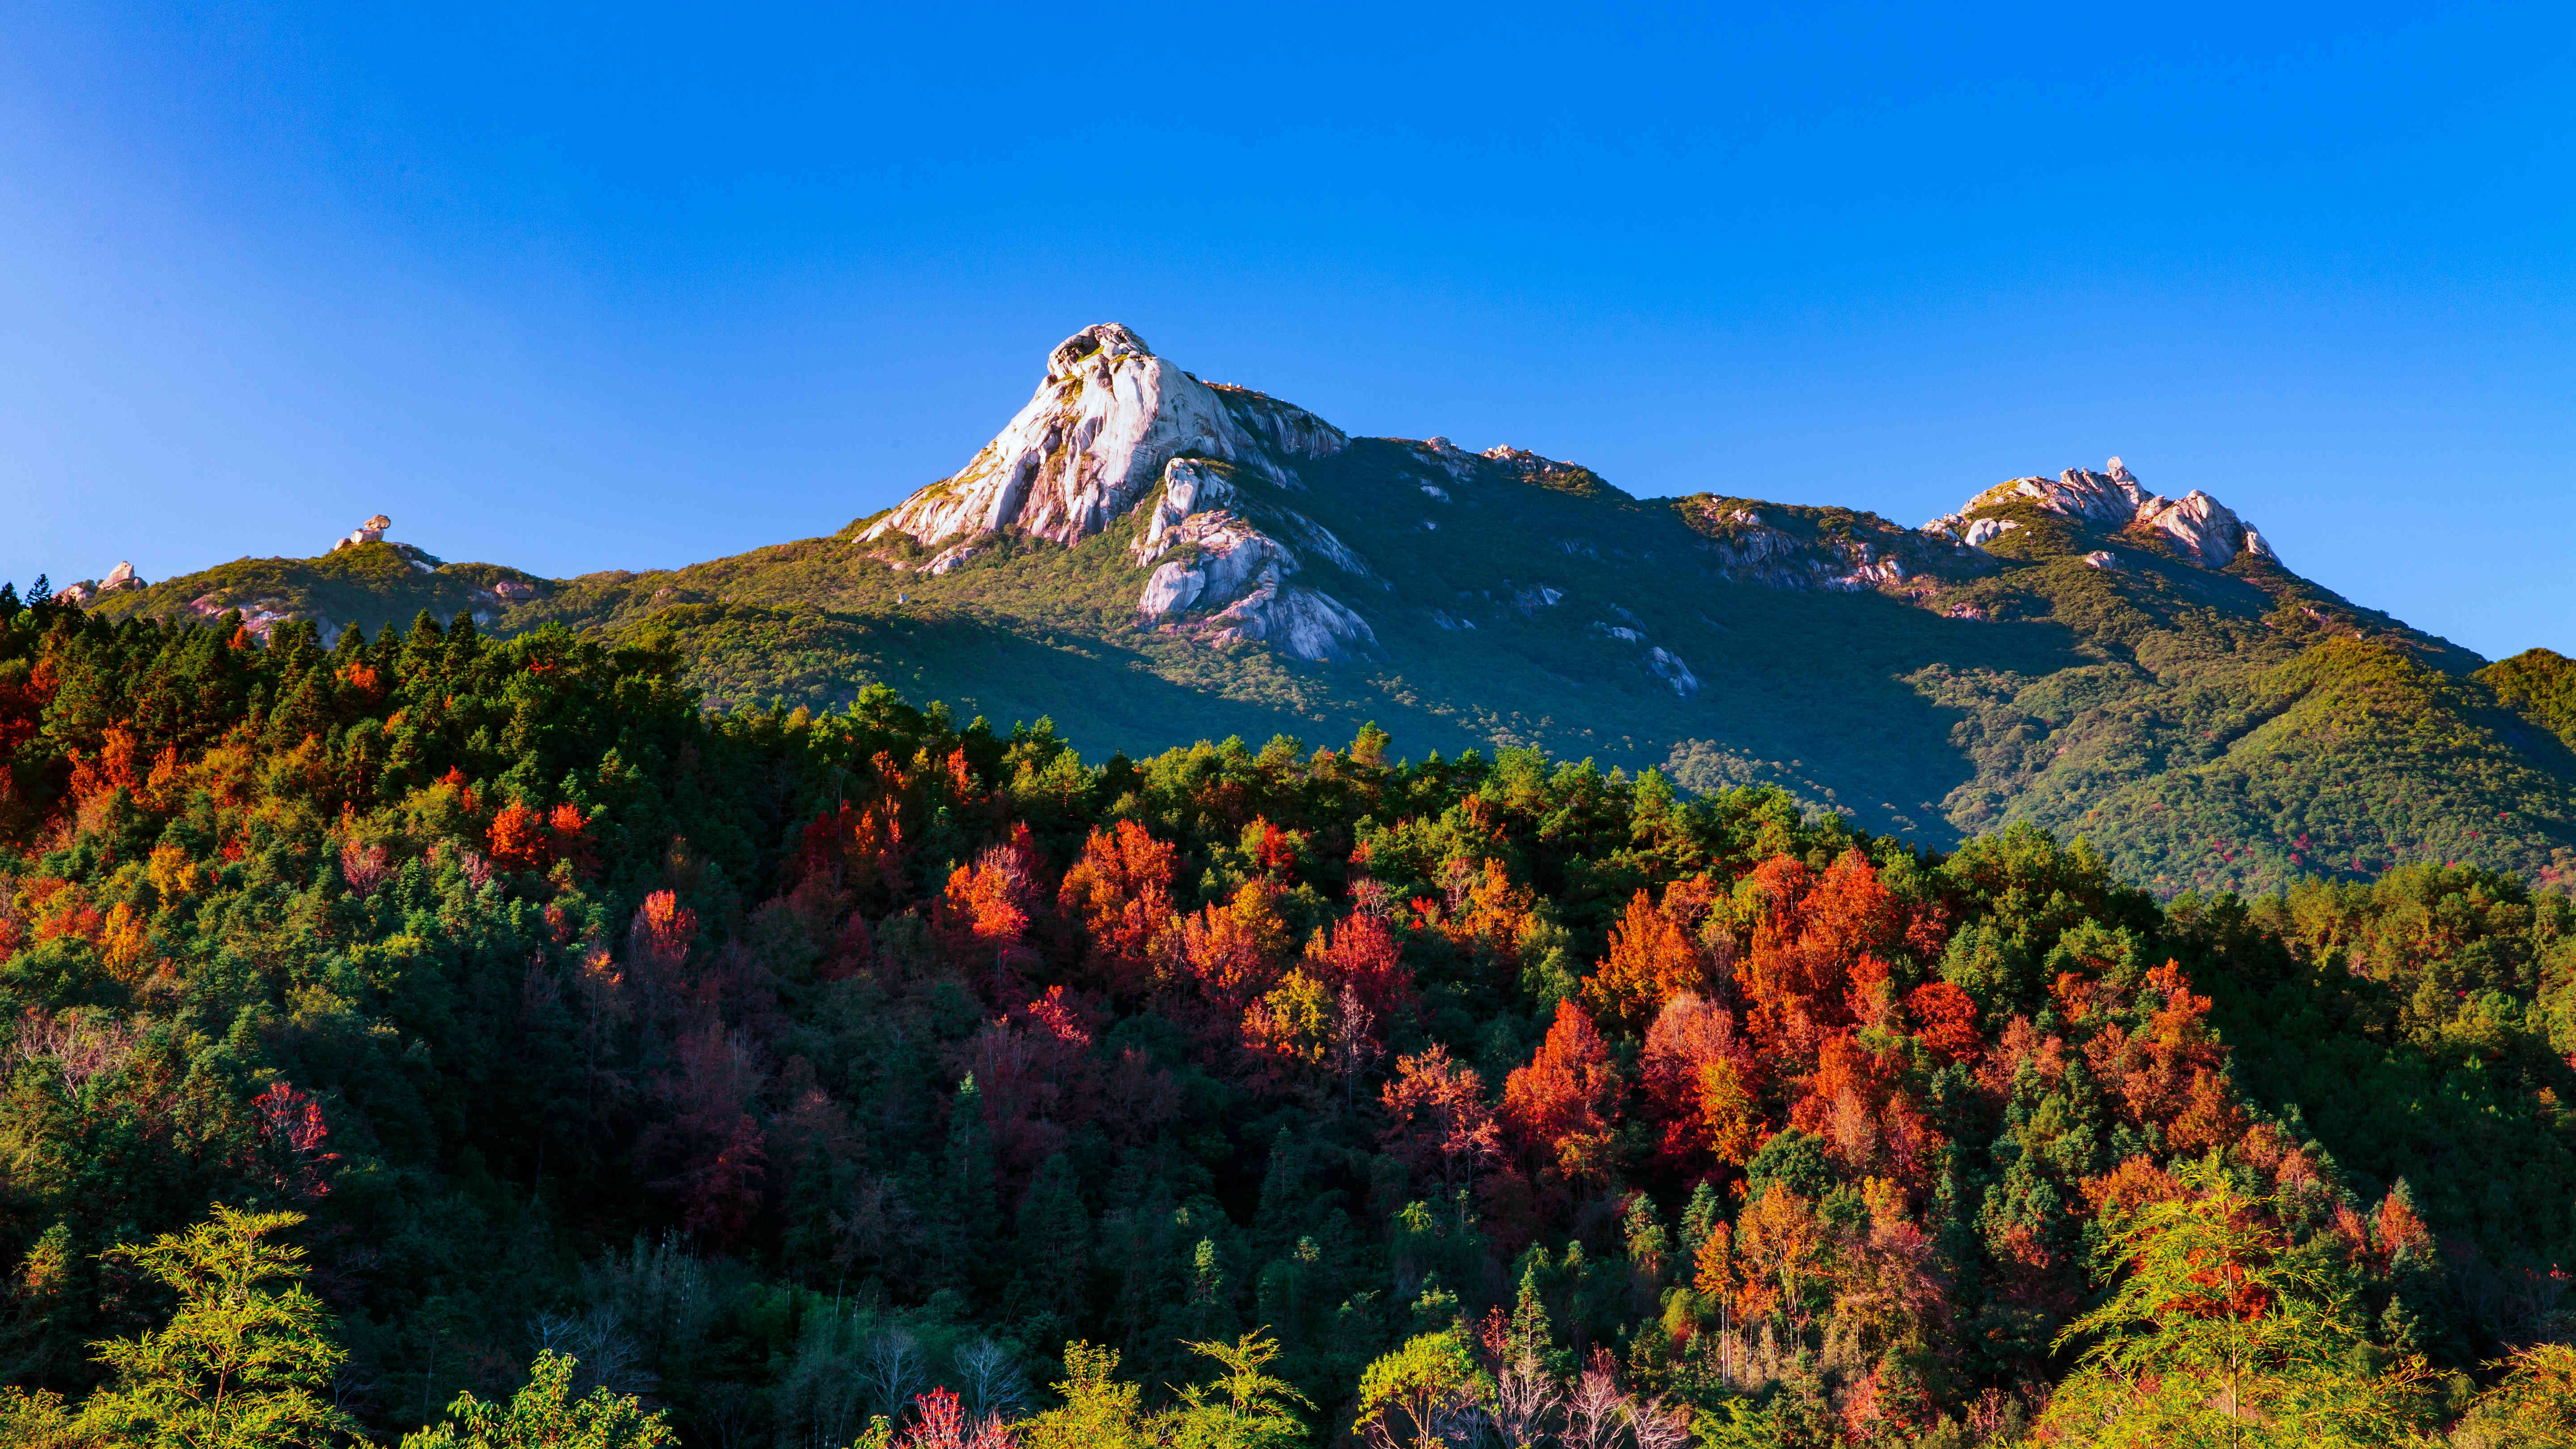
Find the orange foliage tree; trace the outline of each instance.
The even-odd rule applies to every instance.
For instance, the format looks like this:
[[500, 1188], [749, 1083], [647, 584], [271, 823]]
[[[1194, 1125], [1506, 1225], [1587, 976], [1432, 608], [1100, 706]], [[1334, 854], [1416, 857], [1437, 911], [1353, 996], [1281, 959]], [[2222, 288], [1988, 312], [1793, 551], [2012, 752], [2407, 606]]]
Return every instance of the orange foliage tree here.
[[[1673, 914], [1655, 904], [1645, 889], [1635, 892], [1621, 921], [1610, 928], [1608, 954], [1597, 971], [1583, 982], [1584, 1001], [1603, 1019], [1630, 1028], [1652, 1019], [1666, 1001], [1680, 993], [1704, 991], [1709, 967], [1702, 951]], [[1666, 904], [1671, 905], [1682, 886], [1667, 887]]]
[[1511, 1072], [1506, 1080], [1502, 1114], [1516, 1144], [1534, 1168], [1559, 1173], [1567, 1179], [1599, 1183], [1609, 1179], [1620, 1080], [1604, 1041], [1591, 1018], [1571, 1001], [1559, 1000], [1555, 1020], [1530, 1063]]
[[1734, 1014], [1686, 991], [1669, 998], [1647, 1031], [1641, 1061], [1641, 1087], [1650, 1113], [1661, 1126], [1659, 1152], [1670, 1166], [1686, 1171], [1746, 1163], [1767, 1131], [1758, 1097], [1762, 1086], [1761, 1063], [1735, 1029]]
[[1164, 973], [1180, 926], [1171, 891], [1177, 865], [1177, 849], [1132, 820], [1120, 820], [1110, 829], [1092, 828], [1081, 853], [1060, 884], [1057, 903], [1066, 916], [1079, 924], [1087, 938], [1086, 965], [1091, 979], [1110, 991], [1127, 996], [1145, 991]]

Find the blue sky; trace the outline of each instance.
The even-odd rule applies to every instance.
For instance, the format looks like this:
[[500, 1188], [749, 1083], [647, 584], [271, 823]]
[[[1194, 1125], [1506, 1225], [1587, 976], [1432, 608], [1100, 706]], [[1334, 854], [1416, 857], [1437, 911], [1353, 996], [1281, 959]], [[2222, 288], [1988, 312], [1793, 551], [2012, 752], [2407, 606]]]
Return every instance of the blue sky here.
[[1918, 523], [1998, 479], [2122, 456], [2157, 490], [2207, 489], [2252, 519], [2302, 573], [2494, 657], [2540, 643], [2576, 654], [2576, 107], [2576, 20], [2556, 5], [2120, 7], [898, 7], [757, 13], [639, 7], [7, 6], [0, 30], [0, 578], [95, 576], [125, 557], [152, 579], [247, 554], [310, 553], [373, 511], [437, 554], [553, 573], [678, 564], [833, 529], [960, 465], [1026, 397], [1053, 342], [1090, 321], [1119, 319], [1199, 375], [1262, 387], [1357, 431], [1509, 443], [1584, 462], [1639, 495], [1702, 490], [1851, 505]]

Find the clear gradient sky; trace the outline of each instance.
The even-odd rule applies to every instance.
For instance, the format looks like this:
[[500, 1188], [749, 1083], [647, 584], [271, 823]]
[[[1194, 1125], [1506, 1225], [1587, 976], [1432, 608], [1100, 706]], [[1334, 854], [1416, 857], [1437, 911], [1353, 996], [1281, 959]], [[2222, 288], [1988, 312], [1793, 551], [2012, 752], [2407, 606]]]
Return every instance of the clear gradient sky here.
[[560, 574], [678, 564], [832, 530], [959, 466], [1029, 395], [1050, 345], [1088, 322], [1118, 319], [1200, 376], [1262, 387], [1356, 431], [1509, 443], [1584, 462], [1641, 496], [1702, 490], [1854, 506], [1917, 523], [1999, 479], [2122, 456], [2156, 490], [2207, 489], [2253, 520], [2301, 573], [2494, 657], [2540, 643], [2576, 655], [2576, 12], [2555, 4], [2118, 7], [1061, 6], [713, 7], [0, 5], [0, 579], [92, 577], [125, 558], [156, 579], [245, 554], [312, 553], [374, 511], [431, 552]]

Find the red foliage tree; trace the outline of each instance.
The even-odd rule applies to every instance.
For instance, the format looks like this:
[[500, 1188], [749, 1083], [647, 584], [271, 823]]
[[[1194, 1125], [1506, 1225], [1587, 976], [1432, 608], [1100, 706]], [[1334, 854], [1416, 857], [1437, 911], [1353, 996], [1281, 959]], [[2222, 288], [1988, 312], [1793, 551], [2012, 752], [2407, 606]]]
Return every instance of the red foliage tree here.
[[994, 1414], [977, 1419], [965, 1414], [957, 1395], [940, 1386], [916, 1397], [915, 1421], [895, 1443], [899, 1449], [1015, 1449], [1011, 1430]]
[[1078, 859], [1066, 874], [1058, 890], [1058, 906], [1087, 935], [1086, 968], [1092, 982], [1114, 993], [1133, 996], [1150, 988], [1165, 971], [1179, 924], [1171, 890], [1177, 866], [1177, 847], [1152, 836], [1141, 824], [1123, 819], [1108, 830], [1093, 828]]
[[1514, 1070], [1506, 1079], [1502, 1115], [1514, 1141], [1534, 1168], [1556, 1172], [1571, 1180], [1601, 1182], [1610, 1174], [1611, 1130], [1615, 1122], [1620, 1081], [1604, 1041], [1590, 1017], [1570, 1001], [1560, 1000], [1554, 1022], [1530, 1064]]
[[262, 1140], [270, 1155], [272, 1181], [280, 1190], [309, 1201], [323, 1196], [331, 1190], [325, 1175], [340, 1158], [327, 1149], [329, 1130], [319, 1102], [283, 1081], [276, 1081], [257, 1097], [252, 1104], [258, 1116]]
[[646, 1152], [674, 1169], [652, 1186], [676, 1201], [685, 1229], [728, 1244], [739, 1240], [752, 1226], [761, 1207], [766, 1175], [765, 1133], [751, 1111], [762, 1081], [749, 1040], [741, 1032], [728, 1032], [721, 1020], [710, 1016], [697, 1029], [684, 1033], [678, 1041], [679, 1071], [659, 1085], [672, 1107], [672, 1116], [646, 1136]]
[[972, 865], [953, 869], [933, 918], [933, 933], [952, 962], [974, 973], [992, 972], [998, 983], [1037, 963], [1037, 953], [1027, 945], [1032, 927], [1051, 896], [1043, 881], [1043, 865], [1027, 826], [1019, 824], [1008, 842], [984, 850]]
[[1380, 1022], [1411, 1006], [1414, 994], [1413, 976], [1401, 959], [1401, 945], [1384, 917], [1356, 912], [1332, 924], [1328, 933], [1319, 931], [1305, 951], [1306, 970], [1336, 994], [1347, 985]]
[[1906, 914], [1865, 857], [1851, 849], [1819, 878], [1792, 857], [1776, 857], [1753, 872], [1754, 892], [1762, 907], [1751, 950], [1738, 972], [1752, 1030], [1768, 1049], [1803, 1067], [1830, 1033], [1853, 1024], [1850, 995], [1854, 967], [1865, 957], [1883, 958], [1903, 942]]
[[1641, 1085], [1649, 1113], [1659, 1126], [1658, 1154], [1675, 1170], [1698, 1173], [1718, 1164], [1744, 1164], [1766, 1133], [1759, 1101], [1762, 1082], [1760, 1062], [1736, 1029], [1733, 1014], [1685, 991], [1669, 999], [1646, 1033], [1641, 1063]]
[[1919, 985], [1906, 995], [1905, 1007], [1915, 1026], [1917, 1039], [1944, 1062], [1972, 1061], [1984, 1048], [1977, 1024], [1978, 1012], [1975, 1002], [1964, 990], [1947, 982], [1934, 981]]
[[1228, 903], [1210, 905], [1182, 922], [1178, 944], [1182, 964], [1208, 1005], [1231, 1033], [1248, 1006], [1273, 985], [1287, 944], [1286, 927], [1275, 906], [1281, 891], [1267, 876], [1247, 880]]
[[1502, 1161], [1502, 1136], [1493, 1112], [1484, 1099], [1480, 1074], [1453, 1061], [1446, 1047], [1435, 1042], [1423, 1053], [1398, 1058], [1396, 1078], [1382, 1089], [1381, 1100], [1390, 1121], [1382, 1137], [1389, 1153], [1423, 1177], [1436, 1180], [1446, 1198]]
[[1910, 1184], [1917, 1181], [1938, 1138], [1900, 1087], [1903, 1064], [1892, 1055], [1874, 1054], [1849, 1030], [1828, 1037], [1820, 1046], [1815, 1069], [1803, 1080], [1789, 1116], [1793, 1127], [1824, 1137], [1831, 1153], [1855, 1174], [1880, 1173]]
[[1090, 1057], [1093, 1031], [1059, 985], [1040, 998], [985, 1024], [974, 1038], [964, 1064], [974, 1077], [996, 1163], [1007, 1181], [1023, 1182], [1067, 1141], [1069, 1132], [1095, 1117], [1100, 1099], [1097, 1073]]

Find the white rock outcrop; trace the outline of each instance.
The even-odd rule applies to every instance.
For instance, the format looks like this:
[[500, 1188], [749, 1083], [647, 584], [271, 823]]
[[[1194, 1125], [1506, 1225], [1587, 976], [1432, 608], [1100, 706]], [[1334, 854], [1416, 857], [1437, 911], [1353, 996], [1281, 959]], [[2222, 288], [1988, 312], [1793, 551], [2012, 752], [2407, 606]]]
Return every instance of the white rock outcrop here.
[[1697, 693], [1701, 687], [1700, 682], [1678, 655], [1673, 654], [1658, 646], [1649, 646], [1645, 654], [1645, 665], [1652, 674], [1672, 688], [1677, 697], [1687, 698]]
[[1194, 514], [1166, 537], [1189, 548], [1187, 556], [1162, 563], [1147, 582], [1138, 602], [1138, 611], [1151, 619], [1232, 601], [1256, 587], [1264, 576], [1295, 573], [1299, 563], [1290, 551], [1229, 513]]
[[1980, 549], [2004, 532], [2022, 527], [2018, 520], [1987, 517], [1977, 519], [1967, 524], [1962, 540], [1968, 547]]
[[1214, 642], [1264, 641], [1296, 657], [1319, 661], [1339, 660], [1377, 647], [1374, 632], [1362, 619], [1327, 593], [1285, 582], [1303, 569], [1302, 548], [1360, 577], [1373, 578], [1364, 563], [1323, 526], [1289, 509], [1267, 510], [1272, 526], [1297, 538], [1295, 547], [1256, 524], [1243, 510], [1243, 494], [1218, 463], [1184, 458], [1166, 464], [1161, 487], [1136, 509], [1143, 522], [1129, 551], [1138, 564], [1156, 566], [1139, 595], [1137, 609], [1148, 620], [1211, 612], [1193, 632]]
[[1480, 455], [1459, 448], [1446, 437], [1435, 437], [1408, 445], [1417, 458], [1430, 467], [1438, 469], [1455, 482], [1469, 481], [1474, 477]]
[[922, 566], [922, 571], [933, 577], [944, 576], [980, 555], [984, 550], [970, 543], [959, 543], [944, 549]]
[[1337, 661], [1378, 650], [1378, 640], [1366, 621], [1338, 601], [1317, 590], [1284, 584], [1281, 569], [1275, 563], [1263, 568], [1252, 590], [1212, 617], [1206, 635], [1213, 643], [1266, 642], [1297, 658], [1318, 661]]
[[2196, 489], [2179, 500], [2154, 499], [2155, 509], [2141, 508], [2138, 521], [2168, 536], [2179, 550], [2205, 567], [2223, 567], [2241, 553], [2271, 558], [2270, 547], [2229, 508]]
[[1313, 415], [1257, 393], [1205, 384], [1156, 355], [1129, 328], [1113, 323], [1086, 328], [1055, 348], [1032, 401], [958, 473], [916, 493], [862, 536], [869, 541], [900, 531], [927, 546], [1009, 529], [1069, 545], [1098, 532], [1133, 506], [1173, 459], [1189, 455], [1238, 462], [1278, 482], [1294, 485], [1293, 458], [1328, 456], [1346, 444], [1345, 435]]
[[334, 543], [332, 551], [355, 546], [383, 541], [391, 523], [390, 517], [378, 513], [368, 519], [349, 534]]
[[148, 586], [136, 575], [131, 562], [121, 561], [104, 579], [78, 581], [55, 591], [53, 598], [56, 603], [78, 607], [86, 607], [105, 595], [127, 591], [138, 591]]
[[2003, 531], [2019, 526], [2014, 520], [1978, 515], [1989, 509], [2024, 500], [2053, 514], [2115, 531], [2143, 528], [2162, 534], [2176, 551], [2200, 566], [2220, 569], [2242, 554], [2277, 560], [2268, 544], [2234, 512], [2197, 489], [2176, 500], [2149, 493], [2116, 455], [2100, 473], [2070, 467], [2054, 479], [2036, 476], [2010, 480], [1981, 492], [1959, 511], [1928, 522], [1922, 529], [1980, 549]]

